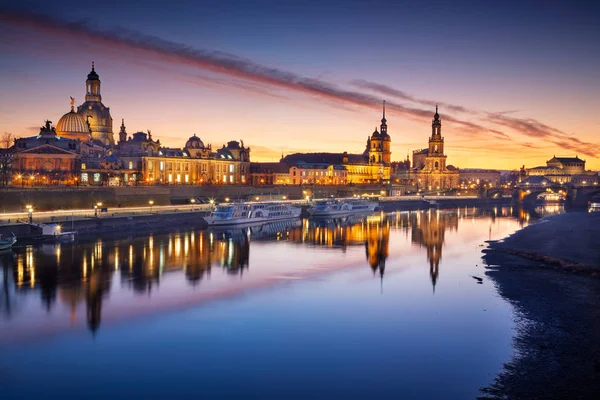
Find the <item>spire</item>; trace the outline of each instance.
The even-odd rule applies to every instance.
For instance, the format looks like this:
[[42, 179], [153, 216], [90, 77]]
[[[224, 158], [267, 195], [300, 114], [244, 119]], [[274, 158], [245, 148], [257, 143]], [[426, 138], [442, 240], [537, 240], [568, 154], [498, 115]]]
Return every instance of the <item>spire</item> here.
[[95, 69], [94, 62], [95, 61], [92, 61], [92, 72], [95, 72], [95, 70], [94, 67]]
[[383, 102], [383, 113], [381, 121], [380, 130], [382, 137], [387, 137], [387, 121], [385, 117], [385, 99]]

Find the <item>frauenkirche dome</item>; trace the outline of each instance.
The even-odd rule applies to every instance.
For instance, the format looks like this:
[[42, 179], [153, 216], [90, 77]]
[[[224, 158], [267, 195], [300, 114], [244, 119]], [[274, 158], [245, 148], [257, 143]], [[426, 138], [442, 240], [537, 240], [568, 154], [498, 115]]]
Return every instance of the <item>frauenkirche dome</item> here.
[[71, 96], [71, 111], [60, 118], [56, 126], [56, 132], [59, 136], [71, 139], [86, 141], [90, 141], [90, 132], [89, 127], [85, 119], [79, 114], [74, 111], [74, 100]]

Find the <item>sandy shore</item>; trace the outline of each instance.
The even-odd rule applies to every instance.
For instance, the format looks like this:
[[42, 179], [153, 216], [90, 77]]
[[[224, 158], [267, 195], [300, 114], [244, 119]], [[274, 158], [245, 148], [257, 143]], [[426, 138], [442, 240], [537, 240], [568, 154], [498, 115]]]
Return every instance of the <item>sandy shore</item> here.
[[482, 389], [481, 399], [597, 399], [600, 392], [600, 213], [571, 213], [546, 218], [517, 232], [503, 241], [490, 243], [490, 248], [484, 252], [484, 260], [489, 267], [486, 273], [495, 283], [499, 293], [513, 305], [517, 319], [517, 328], [514, 339], [515, 353], [490, 386]]

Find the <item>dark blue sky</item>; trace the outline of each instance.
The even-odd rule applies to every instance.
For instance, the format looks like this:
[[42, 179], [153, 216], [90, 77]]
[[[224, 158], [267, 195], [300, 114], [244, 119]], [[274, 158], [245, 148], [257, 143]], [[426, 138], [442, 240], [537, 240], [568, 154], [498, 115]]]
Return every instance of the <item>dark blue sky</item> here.
[[[173, 1], [169, 2], [105, 1], [83, 2], [70, 0], [57, 2], [27, 1], [7, 5], [8, 9], [47, 15], [63, 22], [84, 22], [86, 26], [123, 36], [129, 31], [197, 49], [227, 52], [259, 64], [338, 86], [343, 90], [357, 90], [352, 81], [358, 79], [385, 85], [423, 100], [417, 113], [406, 116], [396, 127], [410, 131], [394, 143], [403, 147], [416, 146], [421, 140], [410, 136], [415, 127], [405, 120], [419, 118], [431, 102], [450, 103], [478, 112], [518, 111], [520, 120], [506, 123], [519, 131], [512, 138], [516, 147], [546, 137], [519, 124], [533, 119], [566, 134], [591, 139], [600, 126], [590, 115], [599, 107], [597, 93], [600, 88], [600, 29], [598, 19], [600, 6], [580, 2], [474, 1], [470, 2], [440, 1], [391, 2], [381, 1]], [[17, 97], [36, 92], [35, 84], [16, 86], [13, 75], [20, 73], [69, 85], [68, 92], [76, 92], [72, 74], [79, 73], [94, 58], [103, 68], [103, 76], [110, 82], [121, 76], [129, 76], [138, 68], [140, 82], [147, 71], [116, 53], [98, 49], [88, 38], [73, 36], [71, 43], [48, 42], [45, 34], [33, 32], [31, 42], [16, 46], [13, 37], [22, 38], [24, 34], [0, 38], [0, 48], [7, 56], [0, 61], [0, 70], [6, 78], [0, 81], [8, 93], [20, 89]], [[266, 129], [267, 123], [260, 120], [264, 107], [283, 107], [280, 103], [258, 102], [253, 98], [245, 102], [242, 95], [231, 98], [214, 91], [210, 101], [199, 99], [197, 107], [222, 107], [234, 105], [252, 115], [244, 125], [257, 124], [256, 130]], [[312, 131], [317, 124], [329, 127], [337, 124], [328, 107], [329, 114], [308, 113], [307, 129]], [[296, 124], [305, 101], [298, 100], [296, 109], [278, 110], [282, 123]], [[131, 115], [135, 110], [126, 108], [125, 94], [113, 90], [114, 96], [123, 100], [122, 111], [129, 119], [142, 120], [144, 115]], [[143, 97], [151, 96], [130, 78], [127, 83]], [[561, 153], [560, 149], [545, 147], [538, 143], [540, 157], [550, 151]], [[471, 121], [482, 116], [473, 114], [453, 117]], [[172, 97], [181, 98], [187, 92], [174, 88]], [[191, 127], [181, 126], [182, 132], [171, 134], [176, 137], [184, 136]], [[186, 79], [196, 79], [197, 71], [173, 72], [189, 74]], [[350, 130], [359, 117], [338, 129]], [[166, 78], [171, 67], [162, 66], [162, 76]], [[455, 139], [455, 145], [469, 138], [464, 135]], [[160, 94], [169, 97], [166, 85], [160, 89]], [[400, 106], [412, 107], [411, 101], [404, 99]], [[0, 103], [0, 114], [11, 106]], [[299, 148], [307, 143], [296, 143], [289, 146]], [[276, 147], [282, 148], [287, 143], [272, 143]], [[363, 116], [361, 127], [370, 116]], [[457, 153], [467, 151], [456, 146]]]

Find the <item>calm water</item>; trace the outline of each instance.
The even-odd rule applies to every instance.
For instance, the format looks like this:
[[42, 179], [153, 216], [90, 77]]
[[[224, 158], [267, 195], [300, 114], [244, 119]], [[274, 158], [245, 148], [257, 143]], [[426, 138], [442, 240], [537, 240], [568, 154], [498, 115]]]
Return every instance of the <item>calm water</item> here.
[[134, 237], [107, 236], [74, 244], [34, 246], [0, 254], [0, 398], [36, 398], [58, 393], [71, 398], [145, 397], [366, 398], [474, 398], [510, 357], [513, 326], [511, 309], [484, 275], [480, 253], [486, 240], [500, 239], [523, 226], [523, 219], [511, 217], [508, 209], [482, 210], [461, 208], [456, 210], [382, 214], [345, 221], [299, 221], [255, 228], [220, 231], [183, 231]]

